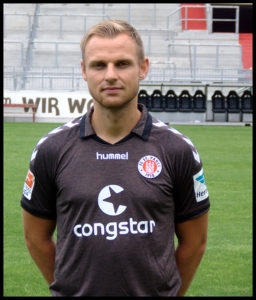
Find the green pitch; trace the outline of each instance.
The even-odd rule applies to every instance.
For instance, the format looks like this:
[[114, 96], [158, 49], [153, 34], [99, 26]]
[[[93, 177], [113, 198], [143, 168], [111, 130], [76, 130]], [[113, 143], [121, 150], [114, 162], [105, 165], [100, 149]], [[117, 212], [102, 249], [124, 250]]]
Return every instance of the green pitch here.
[[[236, 126], [172, 126], [189, 137], [195, 145], [200, 154], [202, 160], [211, 202], [208, 241], [206, 252], [195, 278], [186, 296], [252, 296], [252, 128]], [[41, 137], [54, 128], [59, 124], [31, 123], [4, 123], [4, 187], [4, 276], [3, 280], [4, 288], [4, 296], [50, 296], [47, 285], [29, 255], [24, 242], [20, 201], [25, 177], [28, 169], [30, 157], [35, 145]]]

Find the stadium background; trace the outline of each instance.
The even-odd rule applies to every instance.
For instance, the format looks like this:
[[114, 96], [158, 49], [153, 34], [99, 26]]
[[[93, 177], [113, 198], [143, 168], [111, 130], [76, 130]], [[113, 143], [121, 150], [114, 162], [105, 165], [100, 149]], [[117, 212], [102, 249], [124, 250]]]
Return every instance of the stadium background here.
[[[170, 4], [121, 4], [115, 3], [55, 4], [46, 3], [34, 4], [23, 3], [19, 4], [4, 4], [4, 104], [37, 104], [35, 121], [44, 122], [65, 122], [85, 112], [90, 104], [91, 96], [81, 75], [80, 64], [81, 55], [79, 45], [84, 32], [94, 24], [103, 19], [118, 18], [126, 20], [137, 28], [143, 39], [146, 54], [150, 60], [150, 70], [148, 76], [141, 84], [142, 93], [139, 100], [147, 105], [154, 115], [165, 122], [209, 122], [213, 121], [230, 122], [252, 122], [252, 4], [189, 4], [174, 3]], [[24, 116], [29, 115], [25, 120], [31, 120], [31, 108], [5, 108], [5, 120], [24, 120]], [[213, 102], [213, 95], [217, 90], [221, 92]]]
[[[84, 31], [92, 25], [105, 18], [118, 18], [126, 20], [137, 28], [142, 36], [146, 53], [151, 62], [150, 74], [141, 85], [140, 101], [146, 104], [150, 112], [191, 138], [200, 153], [204, 164], [207, 185], [211, 196], [211, 208], [207, 251], [194, 282], [188, 292], [188, 296], [252, 296], [252, 127], [252, 122], [252, 3], [245, 4], [235, 3], [214, 4], [178, 3], [149, 4], [87, 3], [82, 4], [60, 3], [4, 3], [4, 104], [35, 104], [37, 108], [33, 124], [31, 108], [17, 107], [4, 107], [4, 296], [48, 296], [49, 292], [46, 284], [29, 256], [24, 242], [21, 215], [19, 202], [31, 152], [37, 141], [44, 135], [60, 123], [68, 121], [79, 115], [84, 114], [91, 103], [86, 84], [82, 78], [79, 64], [81, 56], [79, 44]], [[217, 126], [187, 126], [200, 124]], [[216, 108], [214, 97], [217, 93]]]

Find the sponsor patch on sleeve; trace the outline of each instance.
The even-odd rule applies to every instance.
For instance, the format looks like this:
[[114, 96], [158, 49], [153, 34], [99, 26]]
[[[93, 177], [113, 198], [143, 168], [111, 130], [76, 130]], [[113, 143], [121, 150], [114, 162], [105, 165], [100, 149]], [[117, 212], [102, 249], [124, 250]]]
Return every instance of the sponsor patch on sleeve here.
[[205, 181], [203, 170], [202, 168], [198, 173], [193, 176], [194, 184], [194, 189], [197, 203], [198, 202], [202, 201], [208, 198], [209, 196], [207, 188]]
[[25, 182], [23, 188], [23, 195], [29, 200], [31, 200], [31, 197], [35, 182], [35, 177], [33, 173], [29, 170], [28, 171]]

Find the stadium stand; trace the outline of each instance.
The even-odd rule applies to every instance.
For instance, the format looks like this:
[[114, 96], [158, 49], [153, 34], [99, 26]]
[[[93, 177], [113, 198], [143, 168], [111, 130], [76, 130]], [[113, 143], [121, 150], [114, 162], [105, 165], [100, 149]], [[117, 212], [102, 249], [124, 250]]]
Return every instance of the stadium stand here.
[[[247, 104], [248, 100], [246, 92], [242, 101], [241, 94], [247, 91], [252, 96], [252, 34], [240, 34], [237, 30], [238, 19], [233, 20], [236, 28], [236, 32], [213, 32], [213, 4], [146, 3], [4, 3], [4, 86], [5, 90], [35, 90], [72, 91], [87, 90], [87, 85], [81, 76], [80, 63], [81, 56], [80, 49], [80, 40], [88, 28], [101, 20], [108, 19], [123, 19], [135, 26], [141, 34], [146, 54], [150, 60], [150, 70], [148, 76], [141, 84], [141, 90], [139, 96], [139, 101], [144, 102], [151, 111], [162, 112], [190, 112], [207, 115], [206, 120], [216, 120], [214, 114], [221, 114], [216, 110], [225, 109], [223, 120], [228, 121], [225, 95], [223, 108], [218, 107], [215, 93], [216, 89], [227, 95], [231, 89], [236, 91], [242, 108], [242, 102]], [[239, 11], [239, 6], [235, 6], [236, 16]], [[252, 113], [246, 112], [248, 116]]]

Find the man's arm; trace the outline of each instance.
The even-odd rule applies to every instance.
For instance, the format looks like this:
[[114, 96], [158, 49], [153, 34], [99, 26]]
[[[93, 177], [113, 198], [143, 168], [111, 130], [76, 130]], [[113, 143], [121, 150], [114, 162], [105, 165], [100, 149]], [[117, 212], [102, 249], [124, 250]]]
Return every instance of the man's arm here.
[[56, 225], [56, 221], [47, 219], [39, 218], [34, 216], [23, 209], [22, 211], [23, 215], [24, 235], [26, 244], [31, 256], [35, 262], [48, 284], [51, 284], [53, 281], [54, 268], [55, 256], [55, 251], [56, 245], [53, 239], [53, 235]]
[[184, 222], [180, 223], [176, 223], [176, 227], [175, 229], [178, 240], [178, 244], [175, 252], [176, 260], [179, 271], [181, 277], [182, 283], [181, 287], [178, 293], [178, 296], [184, 296], [190, 285], [202, 258], [206, 248], [207, 237], [208, 223], [208, 213], [205, 214], [197, 218]]

